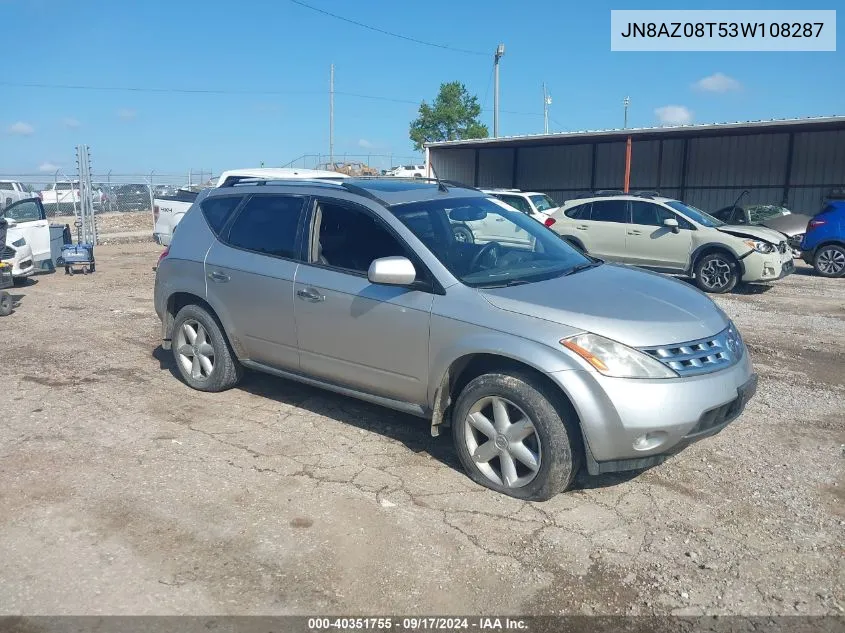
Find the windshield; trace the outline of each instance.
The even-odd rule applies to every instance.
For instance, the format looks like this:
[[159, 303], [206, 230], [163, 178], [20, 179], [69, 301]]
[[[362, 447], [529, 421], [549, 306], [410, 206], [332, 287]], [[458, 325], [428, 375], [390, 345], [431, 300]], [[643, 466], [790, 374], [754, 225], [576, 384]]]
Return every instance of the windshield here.
[[666, 202], [666, 204], [677, 211], [678, 211], [688, 218], [701, 225], [708, 227], [717, 227], [724, 226], [725, 223], [710, 215], [705, 212], [676, 200]]
[[556, 208], [558, 205], [552, 199], [545, 195], [531, 195], [530, 198], [537, 210], [541, 212]]
[[791, 214], [791, 211], [782, 206], [774, 205], [755, 205], [746, 207], [752, 224], [758, 224], [768, 219]]
[[492, 287], [534, 282], [567, 274], [601, 263], [580, 253], [554, 233], [530, 217], [493, 198], [479, 197], [468, 197], [410, 203], [391, 206], [391, 212], [413, 232], [451, 273], [466, 285], [474, 287]]

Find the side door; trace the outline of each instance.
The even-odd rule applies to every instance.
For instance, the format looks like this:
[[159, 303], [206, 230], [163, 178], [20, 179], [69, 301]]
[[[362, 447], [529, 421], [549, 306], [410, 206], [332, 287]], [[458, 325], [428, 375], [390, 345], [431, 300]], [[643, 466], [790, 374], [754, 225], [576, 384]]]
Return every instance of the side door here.
[[4, 217], [16, 220], [27, 243], [31, 248], [34, 262], [51, 259], [50, 236], [49, 223], [43, 206], [40, 200], [35, 198], [11, 203], [3, 213]]
[[[687, 269], [693, 248], [692, 231], [696, 229], [692, 224], [669, 209], [648, 201], [631, 200], [631, 223], [627, 226], [625, 263], [668, 271], [682, 272]], [[678, 233], [663, 224], [666, 219], [675, 219], [678, 223]]]
[[575, 222], [576, 234], [589, 253], [610, 261], [623, 261], [625, 256], [626, 229], [628, 218], [628, 210], [627, 199], [609, 199], [605, 200], [593, 200], [589, 218], [583, 217]]
[[[309, 225], [309, 246], [305, 262], [298, 267], [295, 284], [295, 312], [302, 373], [330, 382], [398, 400], [420, 404], [426, 401], [428, 368], [429, 324], [434, 294], [427, 280], [428, 272], [394, 231], [370, 209], [347, 201], [329, 198], [317, 198]], [[388, 256], [407, 256], [415, 263], [418, 281], [406, 287], [371, 284], [366, 275], [372, 260]]]
[[220, 317], [239, 357], [275, 367], [296, 370], [299, 366], [293, 300], [293, 286], [301, 248], [301, 236], [308, 197], [299, 195], [261, 194], [207, 197], [200, 205], [210, 224], [221, 226], [218, 239], [213, 242], [205, 258], [207, 299]]

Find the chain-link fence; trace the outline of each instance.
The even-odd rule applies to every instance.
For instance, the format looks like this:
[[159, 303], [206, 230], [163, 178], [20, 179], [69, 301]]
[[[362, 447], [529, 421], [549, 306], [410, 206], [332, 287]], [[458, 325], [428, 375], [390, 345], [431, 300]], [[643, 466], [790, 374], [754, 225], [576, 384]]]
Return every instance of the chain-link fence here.
[[393, 168], [405, 165], [421, 165], [425, 160], [420, 156], [408, 155], [365, 153], [359, 154], [337, 153], [333, 155], [316, 153], [318, 154], [304, 154], [282, 166], [306, 169], [324, 169], [347, 172], [351, 175], [380, 175]]
[[[214, 176], [212, 170], [191, 170], [185, 173], [133, 173], [92, 172], [93, 206], [96, 214], [111, 213], [144, 212], [152, 213], [153, 201], [156, 197], [173, 195], [179, 190], [188, 188], [196, 190], [213, 184]], [[40, 197], [48, 217], [73, 216], [79, 214], [80, 200], [80, 188], [77, 174], [59, 171], [51, 174], [0, 174], [0, 182], [5, 182], [11, 192], [0, 203], [1, 208], [18, 199], [31, 196]]]
[[[92, 172], [93, 206], [95, 214], [145, 212], [152, 216], [155, 198], [176, 195], [178, 190], [189, 189], [196, 191], [214, 184], [219, 173], [209, 169], [191, 169], [181, 173], [151, 171], [143, 173], [130, 173], [98, 170]], [[0, 210], [11, 201], [32, 196], [39, 196], [49, 218], [78, 216], [80, 204], [80, 191], [77, 171], [58, 170], [48, 173], [0, 174], [0, 183], [7, 183], [13, 193], [1, 191], [8, 196], [0, 197]], [[327, 154], [314, 153], [302, 155], [280, 166], [304, 169], [325, 169], [339, 171], [354, 176], [379, 175], [394, 167], [420, 165], [424, 160], [420, 156], [387, 154], [336, 154], [331, 157]]]

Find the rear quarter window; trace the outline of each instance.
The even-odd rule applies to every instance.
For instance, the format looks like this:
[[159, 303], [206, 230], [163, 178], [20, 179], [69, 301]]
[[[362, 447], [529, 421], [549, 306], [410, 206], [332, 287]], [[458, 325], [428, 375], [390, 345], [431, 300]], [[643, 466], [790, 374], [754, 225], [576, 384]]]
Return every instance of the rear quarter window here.
[[218, 236], [228, 220], [241, 201], [243, 200], [243, 196], [221, 196], [208, 198], [200, 204], [201, 209], [206, 220], [213, 232]]
[[590, 218], [590, 213], [591, 203], [587, 203], [585, 204], [579, 205], [566, 210], [563, 214], [572, 219], [576, 219], [585, 220]]

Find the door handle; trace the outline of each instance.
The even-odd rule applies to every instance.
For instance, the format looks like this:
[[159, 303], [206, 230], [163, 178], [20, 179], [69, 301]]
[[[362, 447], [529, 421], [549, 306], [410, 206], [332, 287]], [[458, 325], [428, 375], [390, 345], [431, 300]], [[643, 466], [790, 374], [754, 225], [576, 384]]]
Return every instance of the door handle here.
[[297, 296], [302, 299], [310, 302], [315, 303], [325, 301], [325, 296], [320, 294], [318, 291], [312, 288], [308, 288], [304, 289], [297, 290]]
[[579, 225], [575, 227], [577, 228], [575, 229], [580, 230], [587, 230], [588, 228], [587, 226], [583, 225]]
[[500, 217], [498, 217], [494, 219], [496, 220], [494, 221], [499, 222], [503, 222], [504, 220], [504, 218]]
[[215, 282], [222, 283], [228, 282], [231, 278], [229, 276], [219, 271], [212, 271], [208, 273], [208, 278]]
[[637, 230], [632, 230], [627, 232], [628, 235], [641, 235], [641, 231]]

